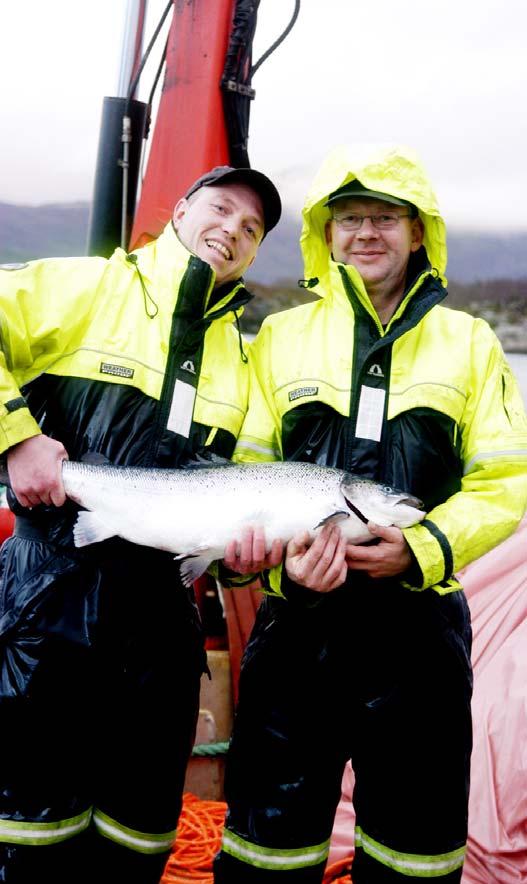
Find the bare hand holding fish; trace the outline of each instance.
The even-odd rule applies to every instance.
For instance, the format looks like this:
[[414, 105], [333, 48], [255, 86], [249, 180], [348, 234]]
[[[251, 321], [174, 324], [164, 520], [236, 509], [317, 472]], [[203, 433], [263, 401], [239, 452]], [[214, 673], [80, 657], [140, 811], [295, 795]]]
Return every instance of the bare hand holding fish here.
[[343, 584], [347, 576], [347, 568], [345, 556], [346, 548], [346, 542], [338, 525], [326, 525], [312, 542], [308, 532], [290, 540], [287, 546], [286, 555], [284, 566], [289, 578], [296, 584], [322, 593], [329, 592]]
[[68, 457], [63, 444], [41, 433], [19, 443], [9, 450], [7, 460], [9, 472], [9, 483], [19, 502], [23, 506], [31, 507], [39, 504], [61, 506], [66, 499], [61, 472], [62, 461]]
[[376, 545], [362, 546], [349, 543], [346, 548], [346, 557], [347, 567], [351, 570], [365, 571], [371, 577], [377, 579], [393, 577], [403, 573], [410, 567], [412, 561], [409, 549], [401, 530], [395, 527], [386, 527], [369, 522], [368, 527], [373, 537], [377, 537], [379, 541]]
[[227, 544], [223, 561], [226, 568], [243, 575], [246, 574], [257, 573], [276, 566], [282, 561], [283, 553], [283, 542], [278, 538], [274, 540], [268, 552], [267, 547], [265, 533], [261, 526], [247, 526], [243, 531], [240, 539], [233, 539]]

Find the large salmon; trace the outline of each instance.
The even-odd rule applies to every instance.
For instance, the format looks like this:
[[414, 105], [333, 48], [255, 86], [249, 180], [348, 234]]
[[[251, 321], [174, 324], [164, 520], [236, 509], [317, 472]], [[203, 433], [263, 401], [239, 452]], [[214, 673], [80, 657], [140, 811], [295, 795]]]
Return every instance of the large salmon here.
[[369, 519], [383, 526], [409, 527], [425, 517], [420, 500], [407, 493], [333, 468], [298, 462], [281, 462], [237, 465], [233, 464], [202, 466], [198, 468], [165, 470], [94, 465], [63, 461], [63, 479], [66, 495], [89, 512], [79, 512], [74, 529], [75, 545], [83, 546], [117, 535], [134, 543], [171, 551], [181, 559], [181, 573], [184, 584], [189, 585], [206, 570], [212, 561], [223, 558], [226, 543], [240, 535], [242, 528], [248, 525], [263, 525], [268, 546], [276, 537], [286, 542], [296, 533], [306, 530], [313, 534], [329, 521], [337, 519], [345, 536], [358, 544], [372, 538], [365, 524]]

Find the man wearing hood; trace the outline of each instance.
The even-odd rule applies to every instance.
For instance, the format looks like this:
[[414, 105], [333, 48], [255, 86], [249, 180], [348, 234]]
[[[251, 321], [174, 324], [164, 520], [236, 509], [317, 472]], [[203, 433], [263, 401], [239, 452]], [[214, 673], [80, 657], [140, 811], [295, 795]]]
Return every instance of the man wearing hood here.
[[196, 454], [211, 452], [230, 458], [247, 404], [249, 369], [237, 317], [250, 297], [242, 282], [264, 236], [280, 219], [280, 200], [272, 182], [258, 170], [216, 167], [197, 180], [175, 207], [173, 219], [157, 240], [130, 253], [118, 248], [109, 260], [98, 257], [42, 260], [0, 269], [0, 451], [6, 452], [16, 520], [15, 534], [3, 545], [0, 560], [0, 703], [3, 747], [0, 780], [0, 880], [9, 884], [102, 882], [157, 884], [174, 840], [187, 761], [192, 747], [198, 713], [200, 677], [207, 664], [193, 590], [183, 587], [172, 555], [114, 538], [79, 551], [72, 540], [77, 508], [65, 498], [61, 475], [62, 459], [94, 456], [119, 466], [177, 467]]
[[[250, 406], [235, 450], [238, 461], [301, 460], [338, 467], [406, 490], [424, 501], [426, 520], [404, 531], [369, 524], [373, 542], [365, 546], [346, 545], [337, 526], [326, 526], [310, 546], [308, 537], [297, 537], [288, 545], [284, 563], [264, 575], [267, 592], [246, 650], [240, 684], [240, 699], [225, 782], [229, 808], [222, 850], [216, 862], [216, 882], [322, 882], [344, 764], [351, 758], [355, 773], [355, 856], [352, 872], [354, 884], [389, 884], [413, 878], [460, 882], [466, 845], [471, 731], [470, 620], [466, 600], [454, 573], [513, 533], [527, 505], [527, 422], [519, 392], [497, 339], [485, 321], [445, 307], [446, 234], [433, 191], [417, 157], [404, 147], [369, 152], [336, 150], [324, 163], [306, 203], [301, 243], [305, 259], [305, 283], [319, 295], [319, 300], [267, 318], [253, 346]], [[231, 546], [225, 560], [233, 570], [246, 571], [263, 557], [261, 531], [254, 531]]]

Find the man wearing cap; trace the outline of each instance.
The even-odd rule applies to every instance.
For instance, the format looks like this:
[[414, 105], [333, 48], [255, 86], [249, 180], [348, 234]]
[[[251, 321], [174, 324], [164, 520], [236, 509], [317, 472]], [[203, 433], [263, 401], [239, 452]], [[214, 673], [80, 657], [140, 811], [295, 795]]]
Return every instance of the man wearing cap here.
[[0, 880], [14, 884], [34, 882], [157, 884], [175, 835], [185, 771], [196, 726], [200, 677], [207, 665], [193, 592], [183, 587], [172, 555], [114, 538], [79, 551], [73, 545], [74, 504], [65, 500], [61, 476], [61, 460], [94, 458], [120, 466], [175, 467], [199, 452], [231, 456], [247, 404], [248, 379], [247, 358], [236, 321], [249, 297], [241, 278], [255, 257], [262, 238], [277, 224], [282, 206], [274, 184], [256, 170], [218, 167], [199, 179], [176, 205], [172, 221], [157, 240], [129, 254], [118, 248], [111, 258], [47, 259], [0, 271], [1, 363], [0, 451], [6, 452], [16, 520], [15, 535], [3, 545], [0, 558], [0, 695], [2, 746], [0, 777]]
[[[422, 499], [427, 516], [419, 525], [403, 530], [370, 524], [371, 545], [347, 547], [337, 526], [327, 526], [312, 543], [301, 535], [288, 544], [284, 565], [265, 574], [268, 595], [261, 606], [242, 666], [239, 702], [226, 779], [229, 808], [221, 853], [216, 862], [216, 883], [318, 884], [322, 881], [344, 765], [351, 758], [355, 774], [355, 856], [352, 868], [353, 884], [400, 884], [408, 878], [460, 882], [466, 845], [471, 726], [470, 619], [457, 571], [513, 533], [527, 505], [527, 421], [519, 392], [497, 339], [485, 321], [445, 307], [446, 230], [425, 171], [411, 150], [387, 147], [374, 152], [337, 150], [325, 162], [306, 201], [301, 242], [305, 260], [305, 283], [320, 297], [316, 301], [267, 318], [251, 350], [251, 401], [234, 456], [240, 461], [301, 460], [337, 467], [402, 489]], [[255, 530], [231, 545], [225, 560], [230, 569], [249, 570], [261, 557], [262, 534]]]

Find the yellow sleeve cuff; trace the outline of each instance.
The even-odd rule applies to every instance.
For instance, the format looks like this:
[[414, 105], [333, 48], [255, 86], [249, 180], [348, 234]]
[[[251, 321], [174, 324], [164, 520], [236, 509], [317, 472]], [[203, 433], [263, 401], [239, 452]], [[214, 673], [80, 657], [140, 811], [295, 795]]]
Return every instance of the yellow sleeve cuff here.
[[41, 433], [40, 427], [31, 414], [28, 408], [21, 408], [11, 412], [5, 412], [0, 418], [0, 453], [27, 439], [37, 435]]

